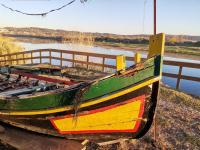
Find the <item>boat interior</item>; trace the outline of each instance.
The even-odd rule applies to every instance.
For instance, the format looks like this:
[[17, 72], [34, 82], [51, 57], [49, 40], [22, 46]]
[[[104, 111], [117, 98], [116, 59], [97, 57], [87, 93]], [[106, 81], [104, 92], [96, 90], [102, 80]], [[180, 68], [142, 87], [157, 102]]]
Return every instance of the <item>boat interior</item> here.
[[78, 67], [68, 67], [62, 68], [58, 66], [55, 66], [47, 64], [32, 64], [30, 65], [18, 65], [1, 67], [0, 72], [0, 99], [4, 99], [6, 100], [20, 98], [24, 98], [46, 94], [48, 94], [52, 92], [57, 92], [67, 90], [74, 88], [78, 88], [82, 85], [104, 78], [111, 75], [110, 73], [84, 68]]

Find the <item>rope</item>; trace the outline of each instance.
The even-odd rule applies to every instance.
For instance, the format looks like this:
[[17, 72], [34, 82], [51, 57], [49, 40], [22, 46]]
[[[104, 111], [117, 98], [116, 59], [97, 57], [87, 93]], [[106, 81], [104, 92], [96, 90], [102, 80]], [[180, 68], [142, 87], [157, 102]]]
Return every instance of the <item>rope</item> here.
[[[10, 7], [9, 7], [6, 5], [2, 3], [0, 3], [1, 6], [5, 8], [10, 10], [11, 11], [19, 13], [24, 15], [33, 16], [45, 16], [50, 13], [61, 10], [62, 9], [70, 5], [76, 1], [77, 0], [73, 0], [64, 5], [58, 8], [50, 10], [46, 12], [38, 13], [32, 13], [24, 12], [20, 10], [14, 9]], [[87, 2], [87, 0], [80, 0], [81, 3]]]

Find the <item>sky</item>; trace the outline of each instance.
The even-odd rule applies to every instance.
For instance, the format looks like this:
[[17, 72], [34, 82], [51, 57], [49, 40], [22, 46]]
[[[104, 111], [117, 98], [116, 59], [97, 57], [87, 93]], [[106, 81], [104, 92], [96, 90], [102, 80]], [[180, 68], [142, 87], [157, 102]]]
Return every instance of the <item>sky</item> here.
[[[61, 29], [73, 31], [92, 32], [110, 33], [119, 34], [125, 34], [129, 35], [134, 34], [153, 34], [153, 0], [89, 0], [84, 4], [77, 0], [76, 2], [69, 6], [59, 11], [50, 14], [44, 17], [32, 16], [27, 16], [11, 11], [0, 6], [0, 27], [5, 27], [9, 26], [16, 27], [41, 27], [55, 29]], [[200, 35], [200, 0], [157, 0], [157, 32], [163, 32], [168, 34], [189, 35]], [[0, 3], [6, 4], [7, 6], [23, 11], [31, 13], [38, 13], [50, 10], [61, 6], [67, 3], [72, 0], [0, 0]]]

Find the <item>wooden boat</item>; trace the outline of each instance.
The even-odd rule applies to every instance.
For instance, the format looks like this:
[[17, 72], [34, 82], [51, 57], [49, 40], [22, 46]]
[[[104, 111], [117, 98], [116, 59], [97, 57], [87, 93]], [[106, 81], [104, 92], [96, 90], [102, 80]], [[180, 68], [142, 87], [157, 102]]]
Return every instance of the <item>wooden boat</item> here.
[[[145, 61], [140, 62], [137, 59], [135, 65], [125, 68], [125, 56], [117, 56], [117, 71], [113, 74], [109, 74], [101, 72], [81, 69], [77, 68], [66, 68], [64, 69], [59, 67], [41, 64], [37, 65], [7, 66], [1, 67], [0, 108], [0, 120], [11, 125], [39, 133], [79, 140], [83, 139], [96, 140], [111, 140], [119, 138], [140, 138], [148, 131], [152, 123], [156, 106], [159, 89], [159, 82], [161, 78], [162, 59], [164, 48], [165, 35], [163, 33], [150, 37], [150, 43], [148, 57]], [[91, 74], [89, 77], [83, 73], [80, 75], [75, 72], [79, 70]]]

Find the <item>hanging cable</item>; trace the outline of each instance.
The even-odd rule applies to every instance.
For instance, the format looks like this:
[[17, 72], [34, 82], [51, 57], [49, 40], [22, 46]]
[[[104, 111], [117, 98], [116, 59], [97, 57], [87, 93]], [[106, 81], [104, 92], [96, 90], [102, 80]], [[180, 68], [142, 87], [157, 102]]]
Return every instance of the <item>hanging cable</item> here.
[[[46, 12], [40, 13], [31, 13], [25, 12], [15, 9], [12, 8], [7, 6], [8, 5], [6, 5], [2, 3], [0, 3], [1, 6], [5, 8], [10, 10], [11, 11], [19, 13], [24, 15], [35, 16], [45, 16], [50, 13], [61, 10], [62, 9], [70, 5], [76, 1], [78, 0], [73, 0], [64, 5], [58, 8], [50, 10]], [[81, 3], [87, 2], [87, 0], [80, 0]]]

